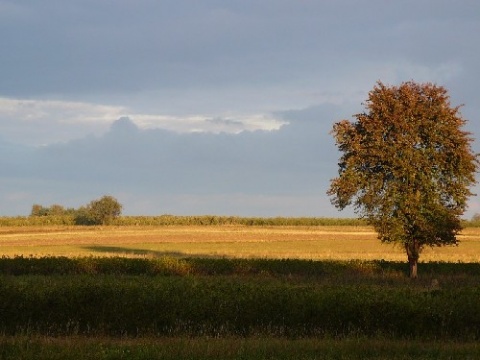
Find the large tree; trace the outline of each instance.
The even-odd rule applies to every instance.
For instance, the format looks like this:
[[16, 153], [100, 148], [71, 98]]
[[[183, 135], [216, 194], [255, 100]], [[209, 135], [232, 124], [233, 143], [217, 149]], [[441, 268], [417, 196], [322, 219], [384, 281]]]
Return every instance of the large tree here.
[[355, 115], [356, 122], [345, 120], [335, 123], [332, 132], [342, 155], [339, 162], [339, 177], [332, 179], [328, 193], [334, 205], [341, 210], [352, 204], [357, 214], [366, 219], [376, 230], [381, 241], [399, 243], [405, 248], [410, 268], [410, 277], [417, 278], [417, 264], [422, 249], [426, 246], [454, 245], [458, 243], [457, 235], [461, 228], [460, 218], [466, 207], [466, 201], [471, 194], [470, 187], [475, 184], [475, 174], [479, 165], [477, 155], [472, 151], [471, 144], [473, 140], [470, 133], [462, 129], [466, 122], [462, 117], [458, 106], [452, 108], [446, 88], [429, 83], [421, 84], [410, 81], [397, 86], [387, 86], [380, 82], [370, 91], [363, 113]]

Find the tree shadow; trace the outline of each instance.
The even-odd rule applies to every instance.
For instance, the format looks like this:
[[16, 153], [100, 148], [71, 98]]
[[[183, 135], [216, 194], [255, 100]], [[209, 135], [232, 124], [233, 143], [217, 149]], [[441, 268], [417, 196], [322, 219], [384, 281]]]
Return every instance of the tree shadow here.
[[135, 249], [123, 247], [111, 246], [85, 246], [84, 249], [95, 252], [106, 254], [111, 254], [127, 256], [157, 257], [164, 257], [166, 256], [180, 258], [184, 258], [192, 255], [176, 251], [158, 251], [142, 249]]

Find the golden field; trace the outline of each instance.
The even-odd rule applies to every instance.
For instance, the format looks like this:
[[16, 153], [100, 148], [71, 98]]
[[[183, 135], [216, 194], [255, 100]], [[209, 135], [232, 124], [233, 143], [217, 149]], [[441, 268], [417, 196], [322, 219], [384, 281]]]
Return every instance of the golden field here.
[[[372, 228], [364, 226], [248, 226], [224, 225], [222, 226], [121, 226], [87, 227], [78, 226], [0, 227], [0, 255], [8, 257], [20, 256], [65, 256], [69, 257], [86, 256], [121, 256], [132, 257], [185, 256], [260, 258], [320, 259], [345, 260], [355, 259], [370, 260], [404, 261], [406, 256], [403, 248], [389, 244], [381, 244]], [[420, 261], [472, 262], [480, 262], [480, 228], [465, 228], [459, 238], [460, 246], [424, 249]]]

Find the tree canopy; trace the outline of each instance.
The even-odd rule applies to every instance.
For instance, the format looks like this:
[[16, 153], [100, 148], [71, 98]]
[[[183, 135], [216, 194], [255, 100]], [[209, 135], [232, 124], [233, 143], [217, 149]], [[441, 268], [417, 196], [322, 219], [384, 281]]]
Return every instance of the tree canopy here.
[[67, 209], [60, 205], [56, 204], [47, 207], [37, 204], [33, 204], [30, 216], [73, 216], [76, 225], [108, 225], [116, 218], [120, 216], [123, 207], [114, 196], [106, 195], [99, 199], [93, 200], [88, 204], [77, 209], [71, 208]]
[[471, 194], [470, 187], [475, 184], [475, 174], [478, 168], [478, 159], [471, 147], [473, 140], [470, 133], [462, 129], [466, 123], [459, 111], [459, 106], [452, 108], [446, 88], [429, 83], [421, 84], [410, 81], [397, 86], [387, 86], [380, 82], [370, 91], [363, 113], [355, 115], [356, 121], [343, 120], [334, 124], [332, 132], [342, 156], [339, 162], [339, 176], [333, 179], [328, 193], [332, 198], [332, 202], [339, 210], [353, 204], [356, 212], [374, 226], [381, 241], [401, 243], [405, 248], [410, 265], [410, 277], [416, 277], [419, 254], [425, 246], [438, 246], [458, 244], [457, 234], [461, 229], [460, 217], [465, 210], [468, 198]]
[[116, 217], [120, 216], [122, 210], [122, 206], [115, 197], [106, 195], [100, 199], [91, 201], [86, 207], [88, 215], [91, 219], [94, 224], [100, 225], [107, 225], [111, 223]]

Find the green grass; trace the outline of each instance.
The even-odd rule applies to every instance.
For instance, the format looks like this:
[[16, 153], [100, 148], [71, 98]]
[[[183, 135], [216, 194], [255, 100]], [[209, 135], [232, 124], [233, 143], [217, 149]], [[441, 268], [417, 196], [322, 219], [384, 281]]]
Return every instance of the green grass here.
[[74, 337], [70, 338], [51, 338], [20, 336], [13, 338], [0, 336], [0, 359], [73, 360], [103, 360], [112, 359], [139, 360], [144, 359], [181, 360], [185, 359], [194, 360], [255, 360], [264, 359], [287, 360], [306, 360], [323, 359], [327, 360], [368, 359], [388, 359], [392, 360], [421, 359], [441, 360], [453, 359], [466, 360], [480, 358], [480, 346], [474, 342], [463, 343], [418, 341], [395, 341], [383, 339], [358, 338], [340, 339], [319, 339], [315, 338], [293, 339], [264, 337], [248, 338], [201, 338], [123, 339]]
[[[381, 261], [315, 261], [309, 260], [185, 258], [167, 257], [148, 259], [118, 257], [110, 258], [79, 258], [57, 257], [33, 258], [16, 257], [0, 259], [0, 354], [0, 359], [290, 359], [473, 359], [480, 357], [480, 347], [477, 342], [480, 335], [480, 263], [425, 263], [420, 278], [412, 282], [407, 276], [405, 263]], [[432, 287], [431, 279], [439, 280], [440, 287]]]
[[[319, 336], [381, 336], [387, 338], [432, 339], [454, 339], [465, 341], [480, 338], [480, 264], [426, 263], [423, 277], [413, 282], [405, 275], [405, 264], [380, 261], [356, 261], [344, 262], [332, 261], [225, 259], [182, 259], [165, 257], [160, 259], [96, 258], [27, 258], [1, 259], [0, 264], [3, 274], [0, 278], [0, 332], [12, 335], [27, 333], [52, 336], [126, 336], [130, 337], [161, 336], [286, 336], [290, 337]], [[431, 285], [434, 276], [439, 285]]]

